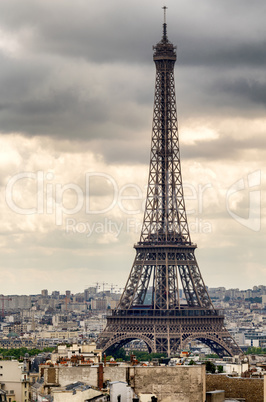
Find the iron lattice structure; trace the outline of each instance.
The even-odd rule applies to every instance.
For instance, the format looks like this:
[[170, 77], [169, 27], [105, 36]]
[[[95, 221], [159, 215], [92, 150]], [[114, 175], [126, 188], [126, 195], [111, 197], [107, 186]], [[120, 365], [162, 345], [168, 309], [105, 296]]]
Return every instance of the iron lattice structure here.
[[[187, 346], [191, 340], [198, 339], [207, 345], [220, 356], [242, 354], [241, 350], [225, 328], [223, 315], [214, 308], [203, 280], [195, 256], [196, 245], [191, 242], [185, 206], [181, 170], [175, 93], [174, 68], [176, 57], [176, 49], [168, 39], [166, 22], [164, 22], [162, 39], [154, 48], [153, 58], [156, 66], [156, 77], [150, 166], [146, 205], [140, 240], [135, 246], [136, 256], [127, 282], [117, 308], [107, 318], [107, 326], [99, 338], [98, 344], [103, 350], [117, 349], [134, 339], [142, 339], [151, 352], [165, 352], [170, 355]], [[179, 297], [179, 277], [187, 301], [187, 305], [181, 305]], [[152, 285], [151, 304], [147, 305], [145, 302], [149, 285]]]

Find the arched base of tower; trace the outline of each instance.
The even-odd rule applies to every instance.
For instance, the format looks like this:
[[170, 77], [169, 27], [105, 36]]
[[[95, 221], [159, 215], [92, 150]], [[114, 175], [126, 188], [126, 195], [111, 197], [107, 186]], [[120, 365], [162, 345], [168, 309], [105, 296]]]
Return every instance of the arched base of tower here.
[[[186, 309], [187, 315], [191, 314], [191, 317], [171, 316], [168, 310], [168, 316], [158, 316], [158, 311], [151, 309], [148, 316], [145, 310], [143, 317], [138, 310], [138, 317], [132, 316], [132, 311], [128, 310], [114, 310], [112, 315], [107, 318], [107, 325], [104, 331], [100, 335], [98, 339], [98, 348], [100, 348], [105, 352], [116, 351], [131, 341], [138, 339], [144, 341], [150, 353], [166, 353], [169, 357], [178, 354], [182, 350], [188, 348], [190, 342], [194, 340], [198, 340], [207, 346], [220, 357], [227, 356], [242, 355], [243, 353], [224, 326], [224, 317], [214, 310], [210, 310], [211, 314], [208, 316], [208, 310], [204, 310], [205, 315], [200, 315], [198, 310]], [[173, 315], [176, 315], [176, 310], [173, 310]], [[193, 311], [198, 313], [193, 317]]]
[[143, 340], [146, 345], [149, 353], [152, 353], [154, 350], [152, 341], [148, 337], [144, 336], [140, 333], [134, 333], [128, 334], [122, 331], [114, 334], [113, 332], [108, 332], [106, 327], [105, 332], [103, 332], [98, 339], [98, 348], [100, 348], [108, 355], [110, 355], [126, 345], [127, 344], [134, 340]]

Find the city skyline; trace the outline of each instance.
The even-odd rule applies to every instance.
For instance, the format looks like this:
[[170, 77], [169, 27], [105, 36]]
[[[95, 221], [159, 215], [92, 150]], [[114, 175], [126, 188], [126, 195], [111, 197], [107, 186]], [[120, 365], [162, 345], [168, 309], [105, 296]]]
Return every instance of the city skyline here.
[[[97, 282], [98, 286], [95, 284], [90, 284], [86, 287], [84, 289], [80, 288], [76, 292], [72, 292], [71, 288], [61, 290], [52, 288], [50, 289], [36, 289], [36, 291], [32, 293], [22, 294], [9, 294], [5, 293], [4, 296], [16, 296], [41, 295], [43, 291], [47, 292], [47, 296], [52, 296], [59, 291], [59, 296], [65, 296], [66, 292], [70, 292], [70, 296], [73, 295], [79, 295], [83, 294], [86, 290], [94, 288], [96, 291], [95, 295], [100, 294], [106, 293], [117, 294], [121, 294], [123, 290], [123, 287], [119, 287], [119, 285], [114, 284], [104, 283], [104, 288], [102, 282]], [[256, 284], [257, 285], [252, 285], [248, 288], [229, 288], [221, 286], [208, 287], [208, 290], [220, 289], [223, 288], [227, 291], [234, 291], [236, 290], [240, 292], [255, 291], [261, 287], [263, 287], [266, 285]], [[185, 301], [184, 295], [181, 296]], [[183, 290], [181, 288], [182, 292], [183, 294]], [[150, 286], [149, 289], [150, 291]]]
[[[4, 1], [0, 4], [0, 27], [2, 34], [0, 47], [3, 70], [0, 77], [1, 95], [0, 133], [3, 146], [1, 152], [1, 257], [0, 270], [5, 279], [0, 294], [30, 294], [32, 289], [81, 289], [80, 282], [88, 284], [101, 279], [124, 286], [135, 254], [132, 245], [139, 240], [147, 182], [151, 131], [154, 78], [152, 47], [160, 39], [162, 31], [162, 6], [159, 2], [129, 3], [102, 1], [103, 8], [82, 0], [77, 4], [62, 5], [59, 1], [17, 3], [17, 8]], [[264, 2], [258, 1], [256, 8], [246, 1], [218, 4], [205, 0], [195, 16], [193, 1], [166, 1], [169, 38], [177, 46], [176, 87], [182, 166], [188, 216], [192, 241], [198, 244], [196, 255], [207, 287], [243, 288], [265, 282], [264, 252], [265, 232], [264, 204], [265, 98], [265, 51], [266, 30], [263, 20]], [[59, 208], [63, 201], [65, 213]]]

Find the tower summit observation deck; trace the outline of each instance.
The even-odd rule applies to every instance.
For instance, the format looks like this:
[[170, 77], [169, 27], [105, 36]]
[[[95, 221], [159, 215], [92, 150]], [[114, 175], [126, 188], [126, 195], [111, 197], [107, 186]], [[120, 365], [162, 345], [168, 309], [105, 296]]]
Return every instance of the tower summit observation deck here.
[[[176, 59], [176, 47], [167, 39], [166, 8], [164, 6], [164, 18], [162, 39], [153, 47], [153, 58], [156, 68], [155, 90], [150, 163], [146, 203], [140, 240], [135, 246], [136, 256], [125, 287], [117, 307], [107, 319], [106, 329], [99, 335], [98, 344], [104, 351], [112, 351], [120, 348], [133, 339], [142, 339], [146, 344], [150, 352], [166, 352], [169, 356], [186, 347], [190, 341], [197, 339], [208, 346], [220, 356], [242, 354], [241, 350], [224, 326], [224, 317], [213, 305], [202, 277], [195, 256], [196, 245], [191, 242], [185, 207], [181, 170], [175, 91], [174, 70]], [[187, 304], [181, 304], [178, 291], [182, 286]], [[152, 286], [151, 304], [146, 304], [148, 286]]]

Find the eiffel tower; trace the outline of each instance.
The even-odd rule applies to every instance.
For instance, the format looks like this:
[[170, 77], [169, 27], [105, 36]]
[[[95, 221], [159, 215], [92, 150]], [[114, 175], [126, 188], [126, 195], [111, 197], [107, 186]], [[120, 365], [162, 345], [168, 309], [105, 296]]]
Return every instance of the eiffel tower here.
[[[213, 306], [199, 269], [195, 256], [196, 245], [191, 242], [185, 207], [181, 170], [174, 79], [174, 66], [176, 59], [176, 47], [167, 39], [166, 6], [164, 12], [163, 34], [161, 40], [154, 48], [153, 58], [156, 68], [156, 75], [153, 122], [150, 165], [146, 204], [140, 240], [135, 246], [136, 256], [125, 287], [117, 307], [107, 317], [107, 326], [98, 338], [98, 346], [109, 354], [135, 339], [143, 340], [150, 352], [164, 352], [170, 356], [187, 347], [190, 341], [198, 340], [207, 345], [212, 351], [220, 356], [229, 355], [239, 355], [243, 353], [225, 327], [223, 314]], [[181, 305], [179, 293], [181, 283], [186, 300], [186, 304]], [[146, 304], [148, 286], [152, 287], [151, 305]]]

